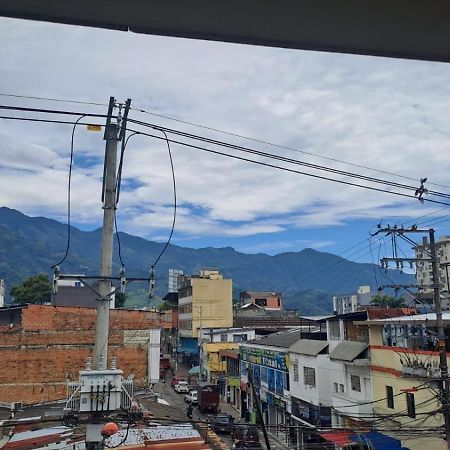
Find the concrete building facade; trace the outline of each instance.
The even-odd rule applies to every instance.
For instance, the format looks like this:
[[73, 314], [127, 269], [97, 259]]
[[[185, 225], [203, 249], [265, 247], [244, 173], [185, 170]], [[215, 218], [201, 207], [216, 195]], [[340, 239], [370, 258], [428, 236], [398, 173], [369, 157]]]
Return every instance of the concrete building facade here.
[[224, 279], [222, 274], [217, 270], [201, 270], [198, 276], [187, 277], [186, 281], [180, 286], [178, 300], [179, 304], [178, 329], [180, 338], [193, 338], [198, 339], [200, 328], [225, 328], [233, 326], [232, 291], [232, 279]]

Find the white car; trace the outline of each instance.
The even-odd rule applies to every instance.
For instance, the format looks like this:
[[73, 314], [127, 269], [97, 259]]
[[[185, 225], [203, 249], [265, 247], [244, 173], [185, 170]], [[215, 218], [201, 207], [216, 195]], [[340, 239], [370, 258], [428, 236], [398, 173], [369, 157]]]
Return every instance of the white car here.
[[189, 403], [193, 404], [197, 404], [197, 391], [190, 391], [189, 393], [185, 395], [184, 400]]
[[188, 383], [184, 381], [179, 381], [175, 386], [175, 391], [179, 393], [189, 393], [189, 387]]

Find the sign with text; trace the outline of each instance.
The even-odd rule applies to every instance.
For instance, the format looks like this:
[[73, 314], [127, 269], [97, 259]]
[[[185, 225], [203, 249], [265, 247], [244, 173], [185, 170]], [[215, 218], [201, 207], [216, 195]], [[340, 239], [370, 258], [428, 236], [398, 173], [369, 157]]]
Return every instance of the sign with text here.
[[287, 372], [288, 370], [286, 362], [286, 353], [282, 352], [277, 352], [269, 350], [259, 348], [242, 346], [240, 349], [241, 360], [260, 365], [280, 370]]

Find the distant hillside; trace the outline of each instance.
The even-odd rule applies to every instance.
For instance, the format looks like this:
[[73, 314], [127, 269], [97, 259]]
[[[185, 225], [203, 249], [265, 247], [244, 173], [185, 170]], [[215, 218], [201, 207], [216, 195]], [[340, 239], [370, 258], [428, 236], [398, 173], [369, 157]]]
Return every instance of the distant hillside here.
[[[355, 263], [335, 255], [308, 249], [297, 252], [283, 253], [273, 256], [262, 254], [246, 254], [238, 252], [230, 247], [193, 249], [170, 245], [157, 267], [157, 295], [164, 296], [167, 289], [167, 276], [169, 268], [183, 269], [186, 274], [193, 274], [206, 267], [217, 267], [225, 276], [233, 279], [235, 295], [244, 290], [271, 290], [283, 292], [286, 307], [299, 310], [302, 314], [318, 314], [331, 311], [331, 296], [340, 293], [353, 293], [360, 284], [376, 287], [375, 272], [379, 283], [405, 282], [410, 283], [413, 279], [412, 275], [402, 274], [398, 271], [389, 271], [389, 279], [385, 278], [378, 268], [371, 264]], [[44, 217], [29, 217], [16, 210], [2, 207], [0, 211], [0, 276], [6, 280], [8, 294], [10, 288], [25, 278], [40, 272], [50, 273], [50, 266], [60, 260], [66, 248], [67, 236], [66, 225]], [[62, 272], [94, 274], [98, 273], [101, 230], [85, 232], [72, 226], [70, 254], [62, 268]], [[161, 244], [121, 232], [122, 257], [125, 262], [128, 276], [148, 277], [149, 268], [163, 247]], [[113, 270], [118, 273], [120, 266], [115, 252]]]

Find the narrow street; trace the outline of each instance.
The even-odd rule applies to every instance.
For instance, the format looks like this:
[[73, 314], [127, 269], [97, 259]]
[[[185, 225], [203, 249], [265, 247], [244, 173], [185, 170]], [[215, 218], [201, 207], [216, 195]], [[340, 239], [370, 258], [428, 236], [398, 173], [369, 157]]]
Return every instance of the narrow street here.
[[[172, 406], [177, 407], [184, 412], [188, 405], [184, 400], [185, 394], [178, 393], [172, 388], [170, 382], [172, 377], [168, 376], [166, 383], [159, 383], [154, 385], [154, 392], [161, 394], [162, 398], [168, 402]], [[204, 421], [206, 420], [211, 421], [215, 416], [211, 414], [204, 414], [199, 411], [195, 405], [193, 411], [193, 420], [200, 420]], [[219, 434], [218, 436], [231, 448], [232, 443], [232, 439], [230, 434]]]

